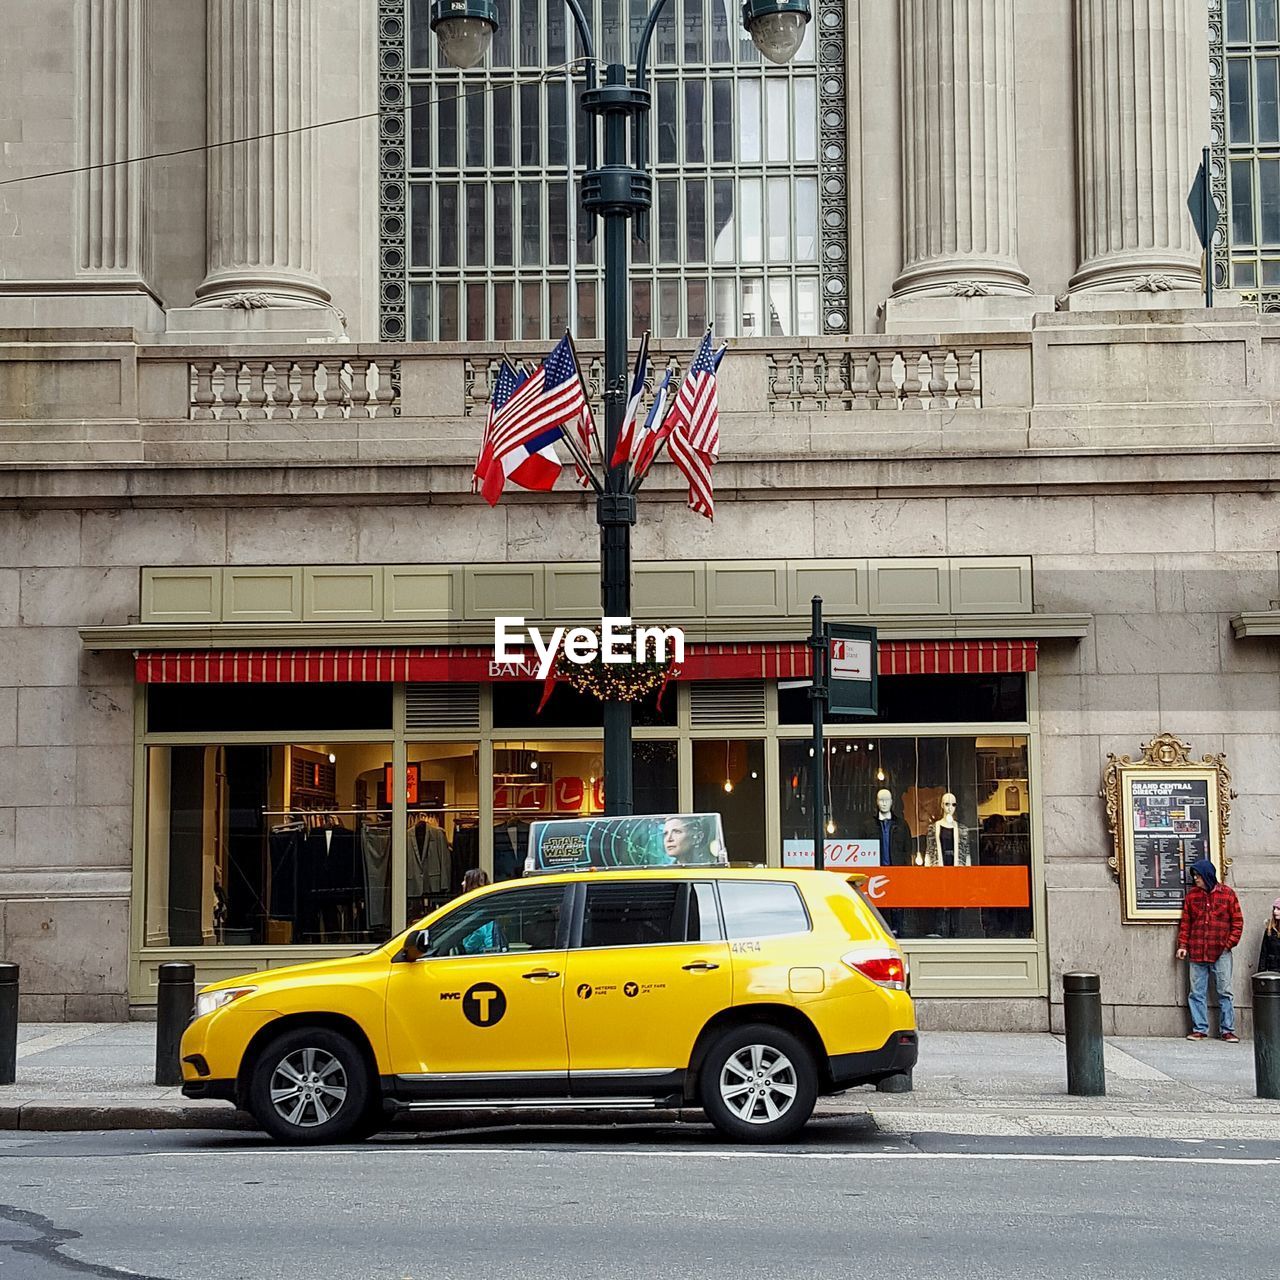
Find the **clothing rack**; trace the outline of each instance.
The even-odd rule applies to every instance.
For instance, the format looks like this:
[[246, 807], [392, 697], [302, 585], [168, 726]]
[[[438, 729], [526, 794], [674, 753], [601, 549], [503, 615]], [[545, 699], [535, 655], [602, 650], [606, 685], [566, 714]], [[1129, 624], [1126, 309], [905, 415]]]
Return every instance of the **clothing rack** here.
[[390, 808], [371, 807], [360, 809], [343, 809], [323, 806], [316, 808], [305, 808], [296, 806], [288, 809], [276, 810], [265, 808], [261, 810], [263, 816], [292, 816], [296, 814], [303, 814], [311, 816], [319, 815], [340, 816], [356, 816], [370, 814], [390, 816]]

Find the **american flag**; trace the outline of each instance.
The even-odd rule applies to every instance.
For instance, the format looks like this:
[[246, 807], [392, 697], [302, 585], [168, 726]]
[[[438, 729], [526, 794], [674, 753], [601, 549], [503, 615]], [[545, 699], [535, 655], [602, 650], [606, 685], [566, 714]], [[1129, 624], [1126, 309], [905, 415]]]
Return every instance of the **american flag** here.
[[714, 497], [711, 470], [718, 458], [719, 444], [717, 369], [722, 353], [713, 349], [712, 331], [708, 329], [689, 369], [682, 381], [670, 414], [668, 449], [671, 459], [689, 483], [688, 506], [696, 513], [712, 519], [714, 515]]
[[506, 478], [527, 488], [543, 491], [551, 489], [562, 468], [553, 445], [563, 437], [565, 427], [582, 419], [587, 403], [568, 337], [562, 339], [530, 378], [514, 392], [497, 413], [490, 434], [491, 460], [481, 490], [491, 505], [499, 500]]
[[521, 376], [505, 357], [495, 378], [480, 450], [473, 472], [471, 489], [473, 493], [478, 493], [493, 461], [492, 434], [496, 416], [521, 384]]
[[708, 329], [689, 369], [682, 381], [671, 412], [675, 420], [674, 433], [683, 435], [690, 448], [709, 457], [714, 462], [719, 456], [719, 433], [716, 373], [719, 357], [713, 346], [712, 330]]

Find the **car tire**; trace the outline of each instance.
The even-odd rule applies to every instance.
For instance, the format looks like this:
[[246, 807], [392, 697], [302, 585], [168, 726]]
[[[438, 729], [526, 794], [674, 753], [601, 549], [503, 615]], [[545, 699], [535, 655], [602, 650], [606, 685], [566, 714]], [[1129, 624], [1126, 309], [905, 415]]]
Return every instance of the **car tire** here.
[[326, 1027], [301, 1027], [285, 1032], [271, 1041], [259, 1055], [253, 1067], [249, 1091], [249, 1109], [260, 1126], [276, 1141], [294, 1144], [319, 1144], [361, 1140], [374, 1132], [370, 1073], [360, 1049], [346, 1036]]
[[809, 1119], [816, 1103], [818, 1084], [817, 1072], [811, 1053], [796, 1036], [777, 1026], [762, 1023], [740, 1026], [724, 1032], [712, 1045], [700, 1071], [700, 1098], [704, 1112], [722, 1134], [737, 1142], [763, 1143], [783, 1141], [797, 1133]]

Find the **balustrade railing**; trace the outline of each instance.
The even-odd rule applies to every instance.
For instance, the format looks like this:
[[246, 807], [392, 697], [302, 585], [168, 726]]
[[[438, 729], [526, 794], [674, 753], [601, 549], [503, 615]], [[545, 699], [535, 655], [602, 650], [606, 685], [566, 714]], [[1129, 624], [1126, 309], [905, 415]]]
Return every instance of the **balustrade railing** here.
[[366, 419], [400, 415], [400, 361], [359, 358], [266, 358], [256, 359], [238, 358], [190, 360], [189, 417], [194, 420], [307, 420]]
[[799, 349], [769, 353], [769, 403], [773, 412], [829, 412], [859, 409], [923, 410], [978, 408], [982, 407], [981, 350], [971, 346], [904, 347]]
[[[904, 346], [804, 347], [742, 350], [726, 367], [725, 377], [731, 378], [744, 359], [756, 358], [765, 361], [767, 376], [766, 408], [772, 412], [836, 412], [858, 409], [924, 410], [982, 408], [982, 352], [974, 346]], [[498, 355], [487, 360], [470, 358], [465, 361], [466, 415], [483, 417], [499, 366]], [[583, 355], [584, 376], [594, 411], [600, 412], [603, 389], [602, 363], [599, 357]], [[651, 358], [646, 383], [650, 391], [669, 363], [678, 377], [692, 353], [685, 350], [669, 359], [659, 350]]]

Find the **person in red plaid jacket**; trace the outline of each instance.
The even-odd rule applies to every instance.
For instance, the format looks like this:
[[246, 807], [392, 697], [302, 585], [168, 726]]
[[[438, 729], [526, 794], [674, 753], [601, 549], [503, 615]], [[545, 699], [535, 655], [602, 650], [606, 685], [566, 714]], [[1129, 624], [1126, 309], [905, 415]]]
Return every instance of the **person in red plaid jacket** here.
[[1221, 1039], [1230, 1043], [1237, 1043], [1232, 992], [1232, 950], [1240, 941], [1243, 930], [1243, 919], [1238, 898], [1230, 887], [1218, 882], [1216, 870], [1210, 859], [1199, 859], [1190, 865], [1193, 886], [1185, 894], [1177, 941], [1177, 958], [1189, 960], [1190, 977], [1188, 1001], [1192, 1024], [1188, 1040], [1201, 1041], [1208, 1037], [1207, 995], [1209, 975], [1212, 970], [1219, 1004]]

